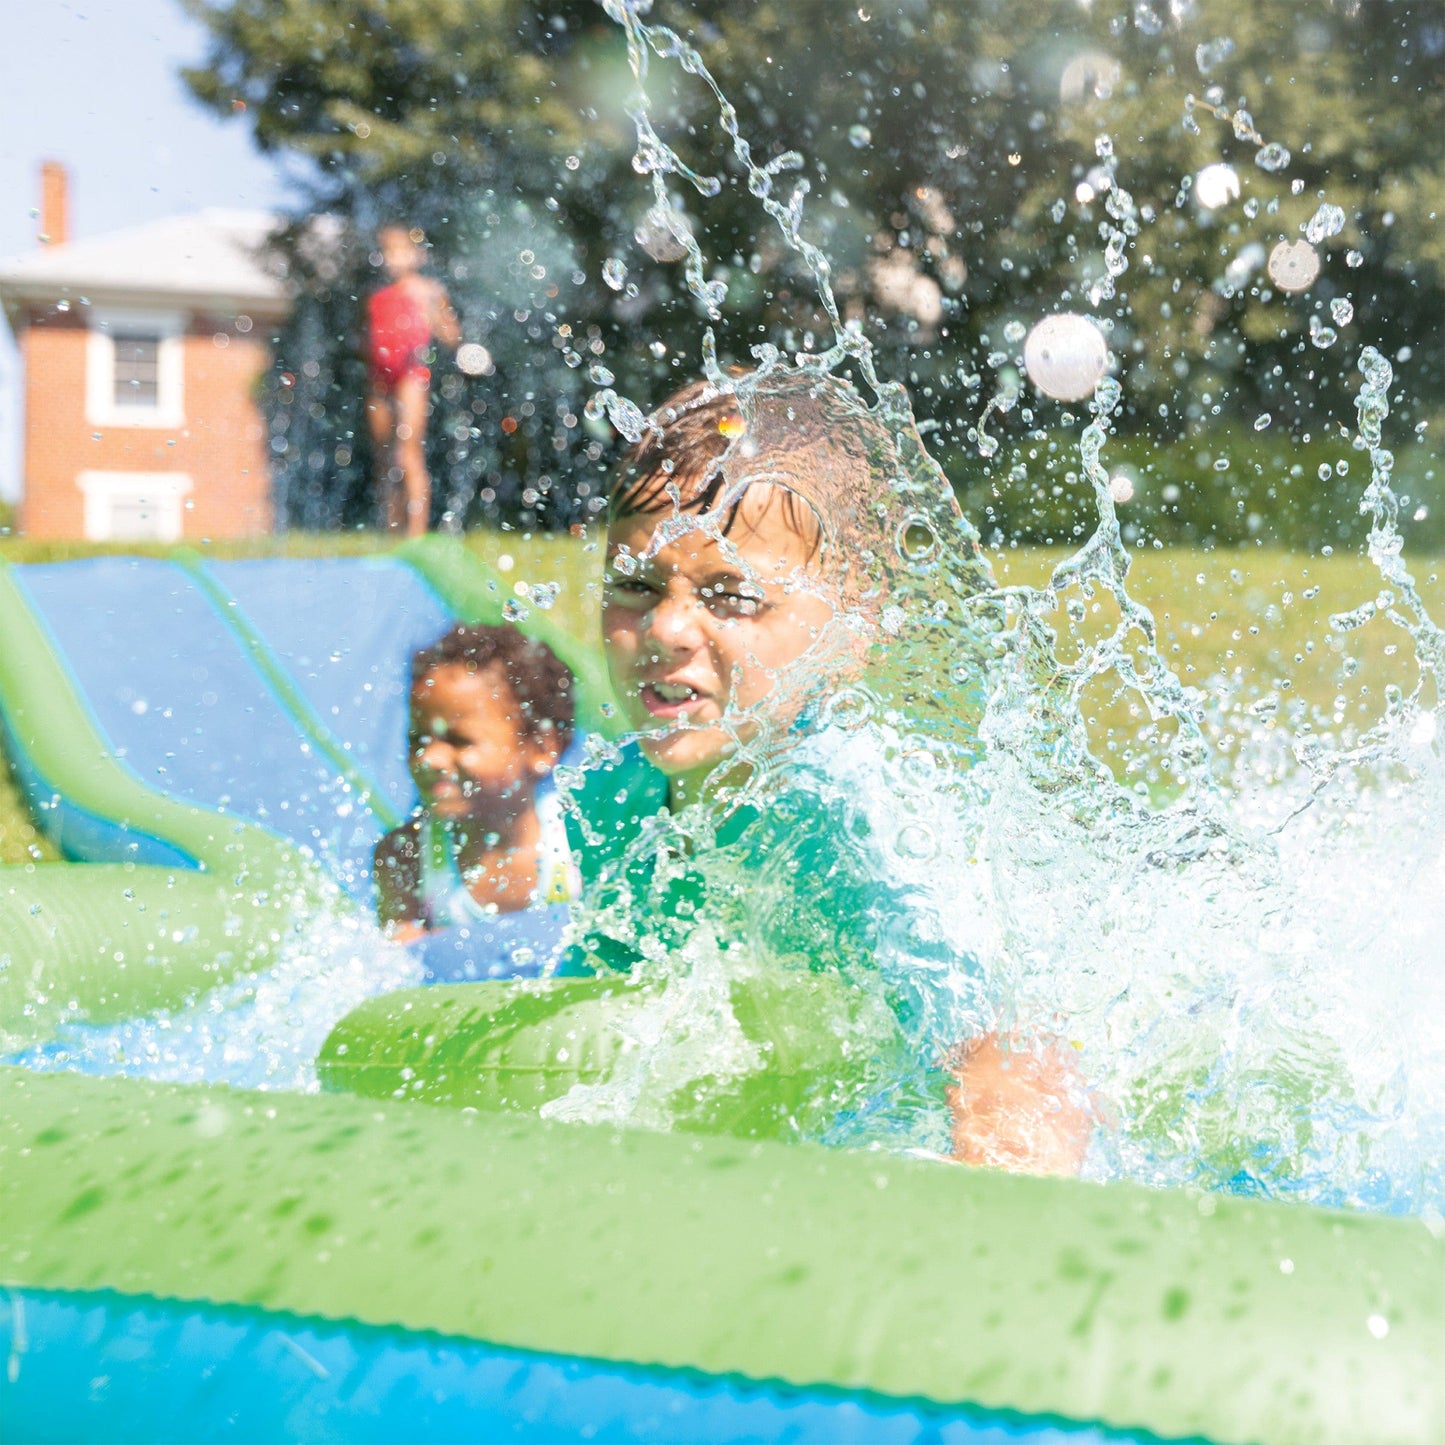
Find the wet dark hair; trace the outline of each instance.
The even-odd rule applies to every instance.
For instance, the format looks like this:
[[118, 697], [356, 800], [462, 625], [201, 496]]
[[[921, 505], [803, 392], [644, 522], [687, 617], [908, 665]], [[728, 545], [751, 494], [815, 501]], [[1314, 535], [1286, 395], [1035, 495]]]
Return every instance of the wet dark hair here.
[[[728, 481], [720, 462], [743, 425], [743, 416], [733, 393], [700, 379], [675, 392], [651, 415], [646, 432], [625, 454], [608, 497], [607, 521], [673, 510], [674, 504], [685, 512], [702, 514], [713, 510]], [[810, 558], [822, 547], [821, 523], [808, 503], [781, 483], [769, 495], [767, 506], [780, 505], [787, 527], [810, 544]], [[741, 497], [726, 510], [720, 531], [727, 537], [736, 525], [742, 505]], [[739, 378], [750, 374], [736, 367], [730, 375]]]
[[575, 680], [572, 673], [547, 646], [522, 634], [516, 627], [458, 624], [436, 641], [414, 653], [411, 664], [411, 686], [414, 691], [432, 671], [448, 666], [461, 666], [474, 673], [499, 664], [519, 704], [524, 734], [534, 740], [554, 741], [564, 750], [575, 731]]

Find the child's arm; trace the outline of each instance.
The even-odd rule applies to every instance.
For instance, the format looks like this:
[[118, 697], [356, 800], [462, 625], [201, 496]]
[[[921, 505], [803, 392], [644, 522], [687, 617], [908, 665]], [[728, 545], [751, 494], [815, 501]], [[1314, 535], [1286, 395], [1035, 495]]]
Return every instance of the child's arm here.
[[461, 331], [459, 321], [445, 289], [440, 281], [433, 281], [429, 306], [429, 316], [433, 337], [450, 349], [455, 350], [461, 342]]
[[377, 844], [372, 858], [378, 921], [390, 938], [407, 943], [427, 931], [421, 915], [420, 882], [420, 840], [418, 823], [414, 820], [388, 832]]
[[1032, 1048], [1021, 1040], [1003, 1040], [993, 1032], [969, 1042], [956, 1056], [953, 1067], [958, 1084], [948, 1089], [955, 1157], [963, 1162], [1034, 1174], [1077, 1175], [1082, 1166], [1094, 1123], [1092, 1111], [1079, 1099], [1081, 1084], [1072, 1062], [1056, 1039]]

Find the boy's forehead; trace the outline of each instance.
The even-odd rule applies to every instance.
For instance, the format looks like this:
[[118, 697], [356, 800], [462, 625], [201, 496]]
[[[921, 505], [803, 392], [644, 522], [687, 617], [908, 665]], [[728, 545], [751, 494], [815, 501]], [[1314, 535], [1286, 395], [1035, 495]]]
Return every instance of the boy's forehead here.
[[459, 700], [465, 705], [475, 700], [502, 696], [510, 697], [514, 690], [504, 668], [497, 660], [475, 667], [462, 662], [448, 662], [438, 663], [416, 679], [411, 688], [411, 699], [414, 705], [426, 708], [436, 708], [445, 700]]
[[688, 512], [674, 506], [657, 512], [633, 513], [611, 520], [608, 529], [609, 552], [626, 551], [644, 560], [669, 551], [702, 561], [717, 562], [778, 560], [798, 564], [816, 560], [818, 522], [809, 504], [778, 479], [748, 487], [736, 505], [736, 513], [723, 530], [728, 504], [706, 513]]

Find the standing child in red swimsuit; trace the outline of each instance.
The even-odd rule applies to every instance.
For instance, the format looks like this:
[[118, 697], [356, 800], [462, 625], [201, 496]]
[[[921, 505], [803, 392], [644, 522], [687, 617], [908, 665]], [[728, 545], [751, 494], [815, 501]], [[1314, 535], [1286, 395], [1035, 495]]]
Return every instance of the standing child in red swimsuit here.
[[421, 231], [398, 223], [383, 225], [376, 238], [389, 283], [367, 298], [366, 347], [369, 377], [367, 406], [379, 492], [383, 498], [387, 527], [416, 537], [427, 531], [432, 487], [425, 460], [425, 436], [430, 407], [430, 373], [426, 357], [433, 339], [455, 349], [461, 339], [457, 318], [441, 281], [422, 274], [424, 237]]

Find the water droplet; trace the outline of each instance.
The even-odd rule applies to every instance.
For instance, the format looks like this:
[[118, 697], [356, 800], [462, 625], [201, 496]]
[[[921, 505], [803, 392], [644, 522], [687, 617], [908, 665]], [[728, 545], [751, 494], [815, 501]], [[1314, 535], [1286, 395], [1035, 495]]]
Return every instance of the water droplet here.
[[1339, 234], [1343, 229], [1345, 222], [1345, 214], [1342, 208], [1328, 203], [1321, 205], [1303, 228], [1307, 240], [1316, 245], [1329, 237]]
[[1354, 311], [1352, 302], [1348, 298], [1338, 297], [1332, 300], [1330, 304], [1330, 311], [1332, 318], [1338, 326], [1348, 325], [1353, 319]]
[[623, 261], [615, 257], [609, 257], [604, 261], [601, 271], [603, 281], [609, 288], [615, 291], [621, 291], [626, 281], [628, 269]]
[[1350, 268], [1355, 269], [1363, 265], [1364, 257], [1362, 253], [1357, 250], [1349, 250], [1346, 255], [1346, 263]]
[[1272, 424], [1272, 417], [1270, 413], [1266, 412], [1260, 414], [1255, 420], [1254, 425], [1254, 429], [1258, 432], [1265, 430]]
[[915, 861], [928, 862], [938, 855], [938, 842], [932, 831], [922, 823], [909, 823], [898, 832], [896, 843], [897, 851], [901, 856]]
[[900, 556], [909, 563], [916, 565], [928, 562], [937, 554], [939, 539], [930, 522], [924, 517], [915, 515], [905, 519], [896, 532], [896, 546]]
[[606, 393], [603, 400], [607, 415], [613, 426], [630, 442], [640, 441], [646, 427], [646, 418], [639, 408], [629, 400], [617, 396], [613, 393]]
[[1321, 350], [1326, 349], [1334, 343], [1337, 338], [1337, 332], [1332, 328], [1324, 324], [1318, 316], [1311, 316], [1309, 326], [1310, 339], [1315, 346]]
[[1196, 65], [1202, 74], [1207, 74], [1230, 57], [1235, 52], [1235, 43], [1231, 37], [1225, 36], [1202, 43], [1196, 47], [1195, 54]]
[[857, 149], [862, 149], [870, 145], [872, 140], [871, 131], [866, 125], [856, 124], [849, 128], [848, 137], [851, 145]]
[[528, 614], [528, 609], [525, 604], [515, 599], [509, 599], [503, 604], [502, 613], [505, 620], [515, 623], [524, 619]]
[[615, 381], [615, 376], [609, 368], [599, 361], [594, 361], [589, 365], [588, 372], [589, 379], [597, 386], [611, 386]]
[[823, 709], [825, 724], [851, 731], [863, 726], [873, 715], [873, 703], [868, 694], [859, 689], [843, 686], [836, 692]]
[[1063, 199], [1057, 199], [1051, 208], [1050, 213], [1053, 222], [1057, 224], [1062, 223], [1065, 218], [1067, 209], [1066, 203]]
[[1016, 343], [1024, 339], [1026, 332], [1026, 328], [1022, 322], [1015, 320], [1007, 323], [1004, 329], [1004, 336], [1007, 341]]
[[1277, 172], [1288, 166], [1291, 160], [1291, 152], [1284, 146], [1275, 141], [1258, 148], [1254, 158], [1256, 166], [1268, 172]]

